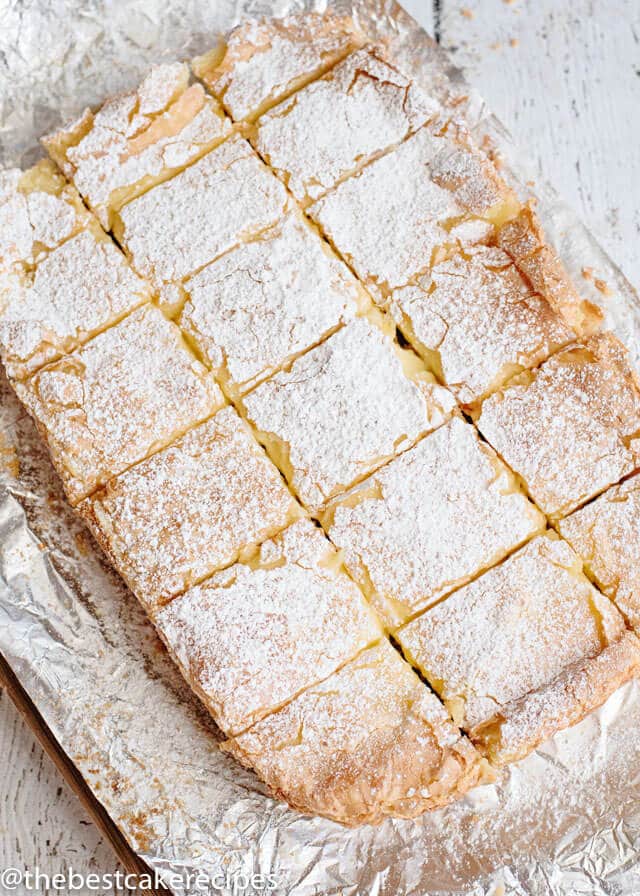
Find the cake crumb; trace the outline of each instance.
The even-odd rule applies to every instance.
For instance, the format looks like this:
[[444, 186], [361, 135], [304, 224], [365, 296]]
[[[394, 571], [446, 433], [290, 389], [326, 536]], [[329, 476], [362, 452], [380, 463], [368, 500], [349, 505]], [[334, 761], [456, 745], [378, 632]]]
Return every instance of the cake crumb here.
[[519, 45], [519, 39], [514, 37], [510, 39], [509, 43], [512, 48], [517, 48]]
[[592, 267], [584, 266], [581, 271], [582, 277], [586, 280], [594, 280], [594, 271]]
[[465, 7], [461, 9], [461, 15], [466, 18], [470, 20], [474, 18], [474, 12], [470, 9]]
[[613, 292], [607, 283], [607, 282], [599, 278], [595, 278], [594, 283], [599, 292], [605, 296], [609, 297], [613, 295]]

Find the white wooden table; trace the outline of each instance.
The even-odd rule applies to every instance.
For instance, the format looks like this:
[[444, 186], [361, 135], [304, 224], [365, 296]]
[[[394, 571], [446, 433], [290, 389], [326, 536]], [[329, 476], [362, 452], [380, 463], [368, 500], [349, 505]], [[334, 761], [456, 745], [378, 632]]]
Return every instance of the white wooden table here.
[[[437, 33], [443, 45], [453, 50], [455, 58], [539, 168], [582, 215], [633, 283], [640, 287], [640, 21], [639, 0], [575, 0], [569, 5], [550, 0], [404, 0], [405, 7], [432, 33]], [[79, 872], [113, 871], [119, 868], [111, 850], [91, 824], [75, 796], [67, 789], [5, 695], [0, 693], [0, 766], [7, 773], [0, 775], [0, 867], [37, 865], [51, 875], [70, 865]]]

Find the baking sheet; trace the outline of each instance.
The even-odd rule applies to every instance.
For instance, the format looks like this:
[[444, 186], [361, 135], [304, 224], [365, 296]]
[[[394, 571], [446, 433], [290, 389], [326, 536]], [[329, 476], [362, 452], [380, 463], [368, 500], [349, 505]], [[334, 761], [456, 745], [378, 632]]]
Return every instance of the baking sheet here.
[[[387, 894], [395, 896], [450, 894], [637, 894], [640, 890], [640, 683], [626, 685], [599, 711], [506, 772], [498, 783], [478, 788], [462, 802], [414, 822], [390, 820], [379, 827], [348, 831], [324, 819], [303, 817], [268, 797], [255, 777], [217, 750], [218, 732], [165, 653], [140, 607], [101, 557], [83, 526], [66, 506], [59, 484], [32, 424], [3, 379], [0, 383], [0, 649], [62, 746], [139, 856], [164, 876], [175, 894], [235, 892], [254, 893], [269, 891], [284, 894]], [[21, 0], [0, 6], [0, 163], [28, 165], [38, 156], [37, 137], [115, 91], [135, 85], [152, 61], [188, 57], [211, 46], [213, 33], [227, 30], [243, 16], [278, 15], [301, 9], [325, 9], [322, 2], [227, 0], [133, 0], [124, 4], [100, 0]], [[480, 140], [486, 136], [502, 159], [504, 173], [525, 193], [531, 173], [500, 124], [415, 22], [390, 0], [339, 0], [333, 7], [352, 14], [367, 32], [388, 41], [403, 65], [443, 99], [464, 97], [465, 112]], [[596, 267], [614, 293], [606, 301], [607, 323], [629, 344], [636, 362], [640, 361], [640, 303], [628, 282], [549, 187], [535, 183], [541, 217], [583, 293], [602, 304], [603, 296], [579, 276], [583, 266]], [[187, 874], [198, 872], [214, 877], [214, 884], [187, 883]]]

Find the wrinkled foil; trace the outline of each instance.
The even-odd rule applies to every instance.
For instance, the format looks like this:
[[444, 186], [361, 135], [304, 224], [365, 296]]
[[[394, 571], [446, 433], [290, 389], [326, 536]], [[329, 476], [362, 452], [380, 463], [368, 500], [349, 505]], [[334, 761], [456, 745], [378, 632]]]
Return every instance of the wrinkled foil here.
[[[617, 691], [603, 708], [505, 772], [499, 781], [476, 789], [459, 803], [415, 821], [389, 820], [380, 826], [348, 830], [324, 819], [304, 817], [269, 797], [255, 777], [216, 749], [221, 735], [168, 658], [139, 605], [103, 559], [82, 524], [68, 508], [42, 443], [5, 380], [0, 380], [0, 649], [65, 751], [140, 857], [161, 874], [200, 871], [210, 875], [273, 875], [278, 896], [324, 894], [411, 896], [538, 894], [639, 894], [640, 886], [640, 683], [634, 682]], [[211, 46], [216, 33], [224, 32], [242, 17], [324, 8], [320, 0], [132, 0], [126, 3], [95, 0], [0, 0], [0, 163], [28, 165], [38, 156], [37, 137], [115, 91], [134, 86], [151, 63], [163, 59], [186, 58]], [[352, 15], [368, 34], [387, 41], [401, 64], [444, 101], [458, 100], [477, 136], [496, 151], [504, 174], [525, 194], [533, 177], [503, 128], [422, 29], [391, 0], [339, 0], [333, 6]], [[539, 212], [553, 241], [585, 295], [602, 304], [603, 296], [579, 276], [583, 266], [594, 267], [614, 293], [606, 301], [607, 321], [640, 361], [640, 302], [629, 283], [549, 186], [534, 183]], [[231, 887], [179, 886], [172, 877], [173, 893], [233, 892]], [[250, 886], [238, 893], [265, 892]]]

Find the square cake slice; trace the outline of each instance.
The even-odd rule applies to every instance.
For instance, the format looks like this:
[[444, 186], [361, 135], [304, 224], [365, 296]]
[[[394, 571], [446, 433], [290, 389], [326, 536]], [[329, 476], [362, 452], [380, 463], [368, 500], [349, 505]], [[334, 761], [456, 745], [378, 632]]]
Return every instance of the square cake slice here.
[[439, 113], [440, 105], [384, 58], [381, 48], [370, 45], [355, 52], [325, 75], [274, 108], [258, 121], [255, 145], [259, 152], [282, 178], [296, 198], [305, 204], [319, 197], [340, 180], [353, 173], [376, 155], [398, 144]]
[[377, 823], [387, 816], [412, 817], [452, 801], [485, 778], [487, 770], [474, 748], [452, 723], [442, 705], [386, 640], [366, 651], [322, 683], [310, 688], [281, 710], [269, 716], [244, 733], [224, 743], [222, 748], [258, 773], [276, 797], [283, 798], [294, 808], [308, 814], [322, 815], [347, 825]]
[[75, 505], [108, 479], [173, 441], [189, 428], [209, 416], [223, 404], [223, 396], [211, 375], [194, 357], [183, 342], [179, 329], [167, 320], [155, 306], [146, 305], [72, 354], [44, 367], [30, 379], [14, 384], [19, 397], [35, 421], [48, 447], [55, 466], [63, 481], [70, 503]]
[[0, 291], [6, 273], [32, 266], [47, 253], [89, 225], [93, 219], [75, 189], [67, 184], [64, 178], [51, 162], [43, 160], [25, 172], [16, 168], [0, 170]]
[[112, 241], [96, 226], [71, 238], [44, 257], [35, 270], [17, 271], [7, 278], [4, 291], [0, 290], [0, 352], [9, 377], [23, 379], [45, 364], [68, 353], [119, 320], [130, 311], [151, 299], [151, 288], [132, 271], [124, 256]]
[[550, 358], [538, 370], [517, 376], [501, 391], [496, 393], [484, 402], [478, 421], [479, 429], [507, 463], [522, 477], [531, 496], [545, 513], [552, 518], [563, 517], [640, 466], [640, 393], [636, 377], [629, 364], [626, 350], [611, 333], [593, 337], [582, 345], [568, 348]]
[[78, 506], [100, 544], [146, 609], [152, 611], [173, 596], [187, 589], [210, 573], [235, 561], [240, 551], [269, 537], [298, 517], [301, 512], [278, 472], [233, 408], [225, 407], [204, 423], [189, 432], [178, 441], [114, 478]]
[[219, 46], [193, 61], [192, 67], [195, 73], [221, 102], [235, 121], [254, 118], [279, 100], [322, 74], [361, 42], [349, 17], [305, 12], [280, 18], [272, 18], [246, 22], [235, 28]]
[[188, 297], [178, 321], [223, 386], [234, 396], [244, 393], [371, 305], [368, 295], [348, 269], [330, 250], [301, 216], [292, 213], [262, 238], [231, 251], [185, 282], [184, 291]]
[[341, 568], [339, 556], [324, 534], [310, 520], [299, 521], [252, 552], [245, 553], [238, 564], [216, 574], [166, 606], [155, 617], [156, 626], [185, 674], [227, 735], [240, 732], [327, 676], [382, 636], [382, 631], [359, 589]]
[[[489, 758], [499, 764], [521, 758], [556, 731], [573, 724], [601, 703], [640, 667], [640, 642], [625, 630], [624, 621], [611, 602], [597, 591], [583, 574], [581, 561], [567, 543], [550, 534], [535, 539], [521, 550], [400, 630], [396, 635], [410, 661], [417, 666], [445, 702], [454, 719]], [[588, 680], [592, 685], [591, 691], [583, 689]]]
[[479, 247], [455, 255], [437, 264], [414, 285], [395, 291], [391, 297], [390, 310], [402, 332], [463, 405], [471, 405], [502, 386], [508, 378], [521, 371], [538, 365], [557, 350], [575, 339], [575, 334], [543, 297], [534, 293], [506, 253], [497, 248]]
[[129, 254], [137, 271], [150, 279], [159, 290], [172, 282], [179, 281], [216, 259], [219, 255], [277, 223], [288, 208], [288, 199], [284, 187], [262, 162], [247, 141], [240, 137], [235, 137], [218, 147], [172, 179], [150, 190], [121, 209], [114, 228], [117, 237]]
[[619, 486], [611, 488], [598, 498], [558, 523], [559, 530], [581, 557], [589, 574], [605, 594], [611, 598], [636, 631], [640, 631], [640, 476], [636, 475]]
[[298, 359], [285, 371], [277, 374], [243, 398], [243, 408], [270, 454], [304, 504], [312, 511], [400, 451], [411, 446], [420, 436], [442, 424], [456, 406], [453, 396], [435, 382], [414, 353], [401, 349], [383, 330], [366, 318], [358, 318], [320, 345]]
[[49, 153], [86, 200], [106, 229], [110, 229], [114, 211], [152, 186], [167, 178], [211, 149], [230, 133], [231, 123], [214, 99], [206, 95], [201, 84], [189, 84], [189, 70], [186, 64], [177, 62], [153, 67], [137, 89], [108, 99], [95, 114], [87, 108], [78, 120], [42, 140]]
[[369, 165], [356, 175], [340, 184], [310, 207], [309, 214], [321, 227], [336, 248], [381, 302], [385, 302], [393, 290], [408, 284], [427, 271], [442, 254], [454, 248], [485, 242], [493, 235], [495, 223], [514, 214], [514, 199], [486, 156], [468, 139], [464, 141], [459, 134], [449, 135], [446, 126], [435, 122], [422, 128], [395, 150]]
[[497, 562], [533, 535], [544, 529], [545, 519], [519, 490], [514, 477], [489, 446], [479, 439], [474, 428], [457, 417], [329, 505], [321, 519], [332, 541], [344, 551], [345, 564], [391, 629]]

